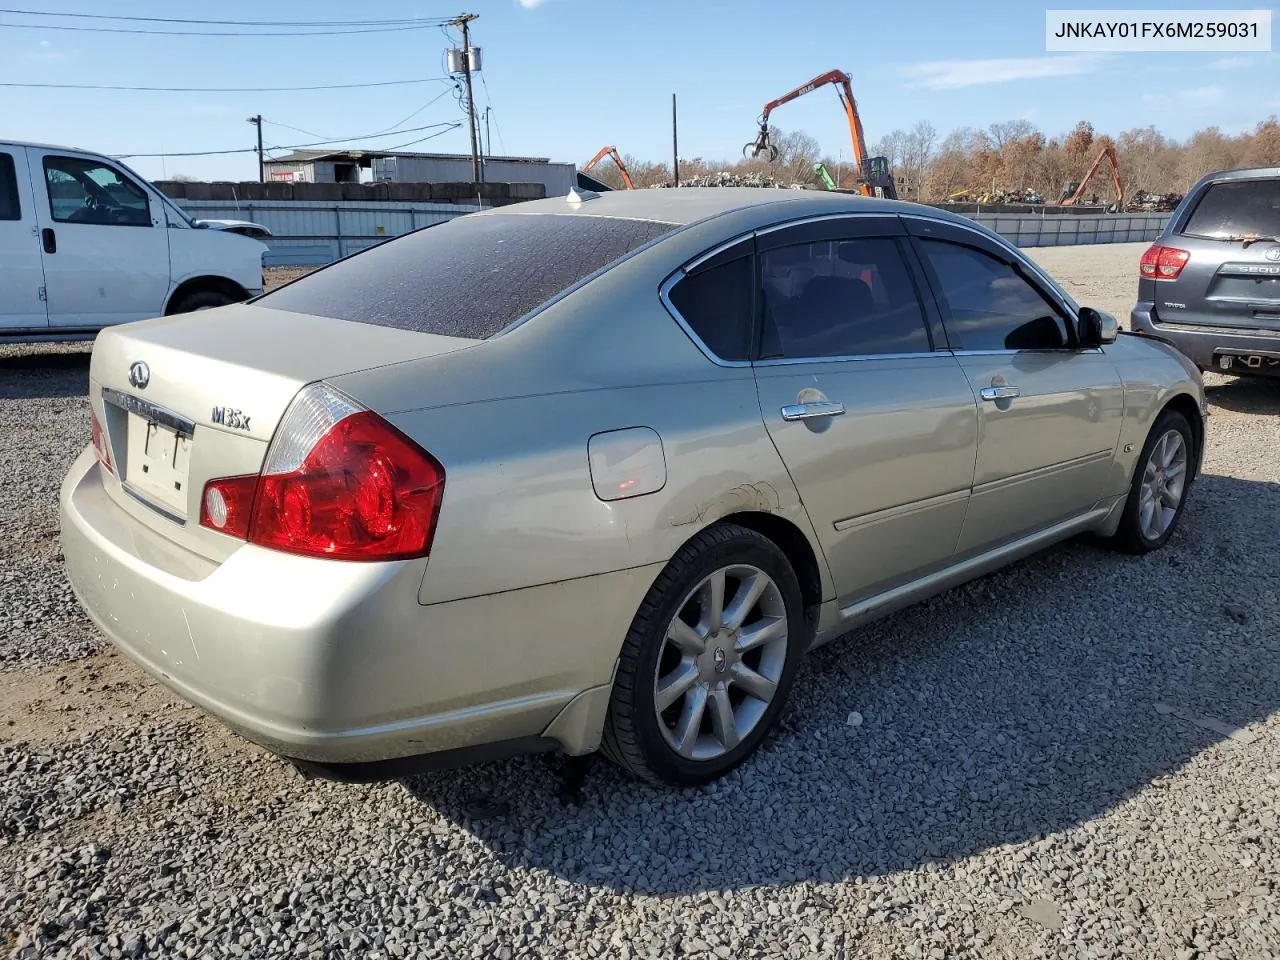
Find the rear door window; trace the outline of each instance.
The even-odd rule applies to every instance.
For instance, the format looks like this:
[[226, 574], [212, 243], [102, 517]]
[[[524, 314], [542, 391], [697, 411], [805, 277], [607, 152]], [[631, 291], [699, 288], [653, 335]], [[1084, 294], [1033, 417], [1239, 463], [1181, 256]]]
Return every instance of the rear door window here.
[[825, 240], [775, 248], [761, 256], [765, 308], [761, 352], [761, 359], [806, 359], [922, 353], [932, 350], [921, 304], [896, 240], [886, 237]]
[[21, 219], [21, 212], [14, 159], [10, 154], [0, 152], [0, 221], [15, 221]]
[[308, 275], [254, 301], [264, 307], [453, 337], [486, 339], [601, 268], [676, 228], [671, 223], [592, 216], [525, 214], [468, 215], [391, 240]]
[[1186, 236], [1215, 239], [1280, 236], [1280, 179], [1260, 179], [1221, 182], [1210, 184], [1197, 202], [1182, 232]]

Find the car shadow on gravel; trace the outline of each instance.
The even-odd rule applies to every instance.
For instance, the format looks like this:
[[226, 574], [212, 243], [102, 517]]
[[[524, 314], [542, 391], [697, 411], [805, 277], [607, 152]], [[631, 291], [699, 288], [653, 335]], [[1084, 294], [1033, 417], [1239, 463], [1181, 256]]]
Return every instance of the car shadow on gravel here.
[[1206, 397], [1212, 405], [1240, 414], [1280, 414], [1280, 378], [1254, 377], [1223, 378], [1218, 382], [1205, 382]]
[[0, 355], [0, 399], [34, 399], [85, 396], [88, 390], [88, 376], [90, 355], [87, 343], [82, 350], [72, 348], [61, 352], [35, 352], [12, 355]]
[[[1142, 819], [1140, 790], [1214, 746], [1242, 765], [1275, 748], [1273, 726], [1261, 734], [1256, 725], [1280, 709], [1280, 641], [1274, 638], [1280, 603], [1273, 586], [1280, 545], [1280, 485], [1206, 475], [1196, 486], [1179, 533], [1166, 549], [1142, 558], [1122, 557], [1084, 543], [1070, 543], [934, 599], [812, 653], [800, 671], [782, 727], [752, 759], [720, 783], [696, 790], [671, 791], [635, 782], [604, 761], [528, 758], [406, 780], [406, 789], [469, 832], [509, 864], [542, 869], [568, 881], [656, 895], [878, 875], [954, 861], [1003, 845], [1020, 844], [1071, 828], [1131, 801]], [[1254, 726], [1232, 738], [1223, 731]]]

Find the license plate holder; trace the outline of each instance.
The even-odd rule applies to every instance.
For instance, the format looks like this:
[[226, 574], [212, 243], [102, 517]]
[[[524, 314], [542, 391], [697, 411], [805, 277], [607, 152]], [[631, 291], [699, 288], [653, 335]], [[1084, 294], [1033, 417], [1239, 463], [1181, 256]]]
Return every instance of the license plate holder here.
[[132, 411], [127, 411], [127, 450], [125, 483], [141, 496], [180, 518], [185, 518], [187, 511], [191, 436], [168, 425], [146, 417]]

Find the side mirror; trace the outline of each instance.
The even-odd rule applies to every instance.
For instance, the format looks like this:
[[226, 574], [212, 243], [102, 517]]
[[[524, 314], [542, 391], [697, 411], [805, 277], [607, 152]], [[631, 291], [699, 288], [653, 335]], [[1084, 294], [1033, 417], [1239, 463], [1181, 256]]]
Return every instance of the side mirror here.
[[1081, 307], [1077, 319], [1077, 333], [1080, 346], [1084, 348], [1094, 348], [1115, 342], [1118, 335], [1118, 322], [1112, 314], [1089, 307]]

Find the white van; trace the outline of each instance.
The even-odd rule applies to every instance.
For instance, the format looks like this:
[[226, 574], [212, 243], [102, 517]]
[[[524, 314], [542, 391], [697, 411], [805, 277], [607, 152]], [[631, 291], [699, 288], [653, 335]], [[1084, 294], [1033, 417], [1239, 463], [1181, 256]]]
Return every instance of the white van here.
[[118, 161], [76, 149], [0, 141], [0, 341], [87, 339], [104, 326], [238, 302], [262, 292], [264, 243], [245, 235], [193, 220], [158, 190]]

